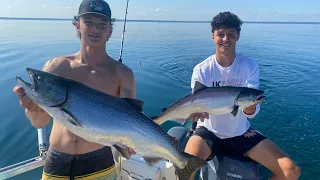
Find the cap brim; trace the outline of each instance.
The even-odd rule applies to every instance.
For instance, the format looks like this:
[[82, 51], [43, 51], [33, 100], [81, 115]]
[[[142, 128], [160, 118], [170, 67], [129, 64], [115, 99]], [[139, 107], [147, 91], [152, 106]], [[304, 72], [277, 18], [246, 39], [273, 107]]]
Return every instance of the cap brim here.
[[75, 17], [80, 17], [84, 15], [90, 14], [94, 14], [103, 16], [104, 17], [110, 21], [111, 21], [113, 20], [109, 17], [101, 13], [93, 12], [87, 12], [85, 13], [79, 14]]

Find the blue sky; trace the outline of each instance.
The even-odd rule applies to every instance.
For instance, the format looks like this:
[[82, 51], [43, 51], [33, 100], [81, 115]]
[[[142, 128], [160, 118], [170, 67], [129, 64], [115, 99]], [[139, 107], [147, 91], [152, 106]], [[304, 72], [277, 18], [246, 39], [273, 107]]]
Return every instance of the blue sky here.
[[[211, 0], [134, 0], [129, 1], [128, 19], [168, 20], [211, 20], [214, 15], [221, 11], [230, 11], [237, 14], [243, 21], [303, 21], [320, 22], [320, 0], [218, 0], [220, 1]], [[81, 0], [0, 0], [0, 17], [34, 17], [57, 18], [72, 18], [77, 12]], [[123, 19], [126, 5], [126, 0], [109, 0], [108, 2], [112, 9], [114, 18]]]

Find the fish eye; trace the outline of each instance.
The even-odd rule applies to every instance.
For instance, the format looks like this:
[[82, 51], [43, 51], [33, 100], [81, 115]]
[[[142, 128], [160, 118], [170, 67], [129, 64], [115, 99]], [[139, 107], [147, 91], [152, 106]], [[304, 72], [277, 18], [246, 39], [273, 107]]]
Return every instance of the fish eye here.
[[37, 78], [38, 81], [41, 81], [42, 79], [39, 75]]

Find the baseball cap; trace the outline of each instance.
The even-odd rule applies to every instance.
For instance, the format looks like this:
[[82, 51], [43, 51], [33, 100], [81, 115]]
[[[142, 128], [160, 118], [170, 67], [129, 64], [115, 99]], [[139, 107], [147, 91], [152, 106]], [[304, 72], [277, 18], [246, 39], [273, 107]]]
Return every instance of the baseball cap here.
[[83, 0], [79, 7], [78, 15], [76, 16], [77, 18], [83, 15], [88, 14], [96, 14], [101, 15], [107, 18], [111, 21], [111, 11], [110, 7], [106, 1], [102, 0]]

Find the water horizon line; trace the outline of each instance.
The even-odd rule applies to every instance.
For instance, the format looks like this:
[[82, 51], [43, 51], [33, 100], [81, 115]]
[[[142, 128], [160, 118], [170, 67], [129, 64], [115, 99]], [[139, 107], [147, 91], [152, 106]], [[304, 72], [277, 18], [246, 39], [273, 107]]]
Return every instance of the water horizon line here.
[[[198, 20], [158, 20], [140, 19], [127, 19], [127, 22], [150, 22], [163, 23], [161, 22], [167, 23], [165, 22], [174, 23], [209, 23], [212, 21]], [[320, 24], [320, 22], [306, 21], [243, 21], [243, 23], [247, 23], [266, 24]], [[71, 21], [74, 19], [70, 18], [41, 18], [23, 17], [0, 17], [0, 20], [43, 20], [62, 21]], [[124, 21], [124, 19], [117, 19], [113, 18], [113, 21], [117, 22], [118, 21]]]

